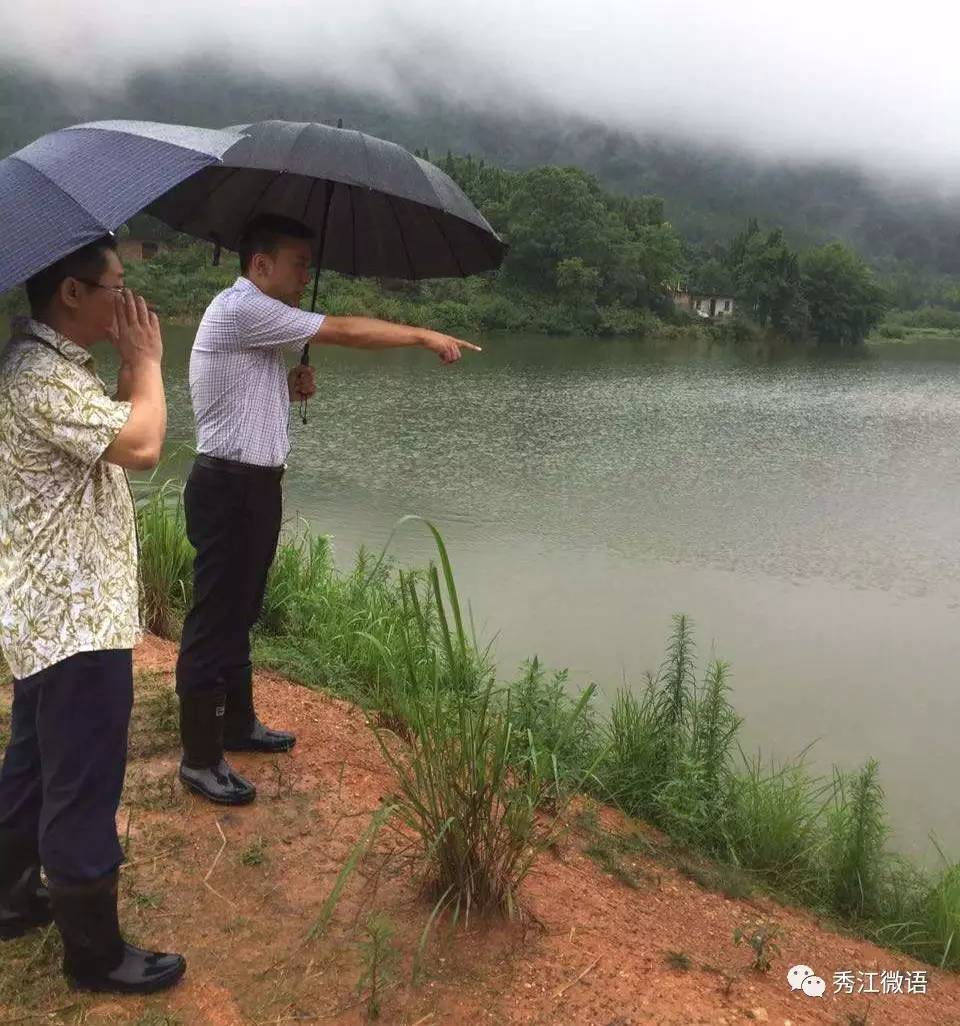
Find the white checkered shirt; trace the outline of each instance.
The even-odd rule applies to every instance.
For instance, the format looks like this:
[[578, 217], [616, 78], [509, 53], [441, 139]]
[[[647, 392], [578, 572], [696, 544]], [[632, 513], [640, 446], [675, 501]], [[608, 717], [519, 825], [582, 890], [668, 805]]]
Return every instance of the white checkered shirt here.
[[231, 287], [218, 294], [209, 305], [198, 328], [191, 355], [189, 377], [192, 404], [196, 422], [198, 452], [215, 457], [263, 466], [283, 466], [289, 452], [289, 423], [290, 403], [284, 350], [299, 356], [304, 344], [320, 329], [324, 315], [306, 312], [269, 297], [247, 278], [241, 276]]

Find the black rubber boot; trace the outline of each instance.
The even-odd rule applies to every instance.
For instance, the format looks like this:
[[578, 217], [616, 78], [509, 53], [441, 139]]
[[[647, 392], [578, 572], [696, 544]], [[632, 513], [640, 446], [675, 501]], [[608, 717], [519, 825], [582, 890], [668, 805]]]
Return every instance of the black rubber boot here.
[[48, 892], [41, 879], [39, 858], [35, 841], [29, 840], [17, 831], [7, 828], [0, 828], [0, 940], [10, 940], [22, 936], [30, 930], [49, 923], [51, 919]]
[[234, 671], [227, 683], [224, 724], [224, 750], [229, 751], [246, 751], [270, 753], [287, 752], [294, 746], [296, 739], [292, 733], [270, 729], [263, 725], [256, 716], [254, 708], [252, 682], [252, 667], [248, 666], [242, 670]]
[[182, 977], [186, 969], [185, 959], [181, 955], [147, 951], [126, 943], [120, 934], [117, 912], [117, 874], [113, 874], [91, 883], [66, 885], [50, 882], [51, 905], [55, 922], [62, 938], [64, 951], [63, 970], [71, 985], [78, 989], [125, 994], [146, 994], [170, 988]]
[[180, 779], [189, 789], [215, 803], [229, 805], [243, 805], [252, 802], [257, 794], [253, 785], [235, 772], [223, 756], [224, 706], [224, 693], [205, 691], [180, 696], [180, 721], [183, 756], [179, 772]]

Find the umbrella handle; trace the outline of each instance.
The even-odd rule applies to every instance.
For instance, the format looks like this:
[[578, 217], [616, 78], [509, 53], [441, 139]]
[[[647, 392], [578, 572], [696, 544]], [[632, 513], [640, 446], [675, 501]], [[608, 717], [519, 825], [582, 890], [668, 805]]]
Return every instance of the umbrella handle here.
[[[309, 352], [310, 346], [308, 342], [304, 347], [300, 359], [300, 365], [305, 366], [309, 366]], [[307, 404], [306, 400], [301, 400], [300, 405], [300, 413], [302, 424], [307, 424]]]
[[[317, 298], [320, 268], [318, 260], [315, 272], [311, 311], [315, 311]], [[304, 345], [300, 360], [301, 366], [309, 366], [310, 358], [309, 356], [310, 344], [309, 342]], [[300, 407], [300, 411], [301, 419], [303, 424], [307, 424], [307, 404], [305, 400], [301, 400]]]

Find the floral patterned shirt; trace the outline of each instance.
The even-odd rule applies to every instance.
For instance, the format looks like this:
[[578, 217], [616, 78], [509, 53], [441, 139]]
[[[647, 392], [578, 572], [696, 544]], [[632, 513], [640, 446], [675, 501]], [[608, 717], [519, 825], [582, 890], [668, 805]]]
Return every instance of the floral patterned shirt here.
[[0, 649], [16, 679], [29, 676], [79, 652], [133, 647], [139, 636], [137, 544], [134, 506], [124, 470], [101, 457], [129, 418], [131, 404], [110, 399], [87, 351], [42, 323], [22, 317], [14, 322], [11, 340], [0, 356]]

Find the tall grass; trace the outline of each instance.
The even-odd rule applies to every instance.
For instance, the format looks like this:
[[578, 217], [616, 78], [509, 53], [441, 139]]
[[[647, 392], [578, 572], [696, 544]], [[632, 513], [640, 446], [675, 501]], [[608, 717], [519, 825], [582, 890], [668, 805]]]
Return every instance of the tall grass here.
[[676, 615], [664, 661], [656, 675], [648, 675], [644, 691], [638, 696], [625, 689], [618, 692], [607, 729], [607, 751], [599, 772], [599, 783], [608, 798], [633, 815], [639, 815], [657, 824], [677, 838], [708, 851], [718, 849], [725, 793], [729, 779], [729, 760], [741, 722], [729, 702], [728, 666], [716, 660], [709, 664], [701, 684], [697, 682], [693, 626], [686, 616]]
[[[399, 751], [382, 728], [376, 731], [382, 752], [396, 773], [397, 792], [390, 801], [402, 826], [418, 838], [429, 893], [460, 913], [496, 910], [512, 915], [517, 909], [516, 891], [537, 857], [555, 838], [564, 801], [583, 783], [563, 787], [558, 758], [582, 731], [579, 724], [591, 692], [567, 710], [556, 690], [546, 703], [532, 696], [539, 679], [533, 665], [516, 700], [511, 689], [498, 689], [487, 656], [467, 634], [447, 550], [437, 530], [427, 522], [436, 542], [440, 568], [431, 564], [420, 589], [414, 574], [398, 573], [402, 611], [395, 625], [402, 655], [398, 663], [386, 643], [379, 643], [392, 693], [379, 708], [388, 712], [387, 724], [408, 742]], [[540, 723], [514, 723], [517, 717], [531, 716], [534, 707], [554, 712], [546, 735]], [[551, 800], [553, 816], [543, 817], [537, 813]], [[548, 737], [555, 743], [552, 752], [537, 746]], [[365, 578], [369, 583], [381, 564]]]
[[[283, 543], [271, 572], [256, 646], [257, 658], [310, 685], [336, 688], [368, 708], [385, 756], [395, 770], [398, 789], [389, 806], [416, 838], [430, 891], [464, 911], [481, 907], [515, 909], [517, 888], [539, 852], [551, 842], [569, 797], [579, 789], [658, 825], [680, 844], [738, 868], [760, 886], [825, 913], [878, 940], [936, 964], [960, 969], [960, 866], [945, 857], [938, 873], [925, 873], [888, 850], [884, 799], [876, 763], [822, 777], [808, 770], [805, 753], [780, 765], [743, 753], [738, 739], [742, 722], [731, 702], [729, 666], [715, 659], [699, 671], [692, 622], [675, 616], [663, 663], [638, 692], [620, 689], [606, 718], [595, 711], [593, 686], [573, 696], [565, 674], [549, 673], [536, 658], [527, 663], [514, 683], [498, 684], [488, 652], [468, 635], [446, 548], [433, 527], [439, 561], [419, 571], [403, 571], [362, 551], [348, 573], [337, 571], [327, 540], [304, 533]], [[162, 631], [175, 629], [188, 595], [190, 557], [177, 490], [168, 485], [141, 501], [139, 510], [146, 621]]]
[[602, 743], [596, 714], [591, 704], [596, 690], [595, 684], [588, 687], [575, 699], [567, 689], [567, 673], [563, 671], [548, 674], [536, 657], [524, 664], [520, 678], [503, 693], [502, 708], [512, 733], [510, 759], [519, 771], [537, 778], [541, 792], [538, 804], [545, 805], [562, 801], [571, 791], [583, 788], [588, 781], [596, 782], [594, 771], [602, 755]]
[[408, 744], [399, 754], [378, 731], [384, 756], [394, 769], [398, 782], [397, 793], [391, 800], [403, 825], [418, 837], [430, 893], [445, 899], [467, 914], [471, 909], [515, 912], [517, 889], [534, 861], [555, 835], [555, 820], [538, 821], [541, 788], [536, 759], [520, 774], [511, 761], [512, 726], [497, 706], [492, 682], [480, 694], [448, 693], [436, 688], [420, 694], [408, 707], [411, 731]]
[[170, 637], [178, 632], [183, 614], [189, 604], [192, 587], [192, 567], [194, 551], [187, 538], [181, 487], [168, 480], [158, 485], [148, 482], [138, 486], [137, 520], [140, 554], [141, 608], [142, 621], [146, 630], [163, 637]]
[[371, 570], [369, 555], [361, 549], [352, 571], [342, 575], [335, 568], [327, 537], [312, 537], [305, 532], [281, 544], [269, 576], [263, 613], [257, 631], [257, 651], [261, 660], [311, 685], [329, 686], [369, 706], [402, 656], [400, 633], [404, 614], [400, 587], [392, 577], [389, 564]]
[[823, 851], [823, 812], [828, 801], [828, 789], [805, 769], [802, 761], [781, 765], [764, 763], [760, 756], [748, 757], [742, 753], [740, 762], [728, 776], [724, 793], [722, 840], [719, 855], [737, 866], [751, 871], [759, 881], [806, 902], [819, 902]]
[[828, 817], [829, 845], [827, 862], [832, 871], [828, 884], [831, 890], [829, 897], [832, 907], [850, 919], [870, 918], [878, 913], [884, 868], [887, 830], [885, 820], [884, 795], [879, 783], [877, 761], [871, 760], [859, 772], [849, 777], [835, 770], [832, 807]]
[[[917, 906], [913, 916], [905, 921], [910, 931], [906, 937], [900, 939], [900, 946], [943, 966], [960, 969], [960, 865], [947, 863], [944, 859], [944, 867], [931, 887], [922, 878], [918, 880], [908, 868], [905, 874], [906, 885], [897, 896], [902, 906], [909, 907], [904, 900], [904, 892], [908, 901], [912, 897]], [[901, 922], [889, 915], [895, 928], [901, 927]]]
[[[351, 572], [342, 575], [333, 564], [328, 539], [304, 534], [281, 545], [269, 577], [263, 613], [258, 630], [258, 652], [263, 660], [309, 684], [330, 686], [397, 722], [409, 718], [406, 705], [427, 688], [473, 693], [493, 675], [487, 656], [466, 635], [445, 548], [438, 539], [441, 565], [410, 572], [399, 570], [383, 557], [375, 561], [362, 549]], [[444, 586], [454, 596], [449, 613], [445, 610], [442, 595]]]

